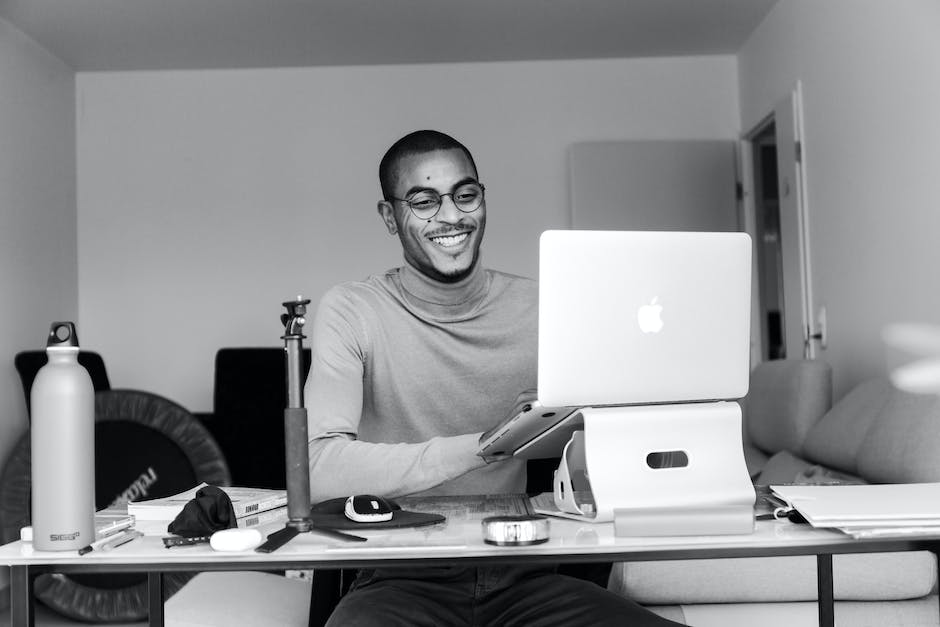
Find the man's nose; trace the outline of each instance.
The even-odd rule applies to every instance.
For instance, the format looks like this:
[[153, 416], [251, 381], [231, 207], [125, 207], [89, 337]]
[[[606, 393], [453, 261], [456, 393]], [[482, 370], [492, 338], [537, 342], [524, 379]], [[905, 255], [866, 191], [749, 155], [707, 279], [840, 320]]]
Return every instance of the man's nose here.
[[445, 194], [441, 196], [441, 206], [437, 215], [437, 219], [442, 222], [452, 223], [461, 220], [462, 213], [455, 204], [452, 194]]

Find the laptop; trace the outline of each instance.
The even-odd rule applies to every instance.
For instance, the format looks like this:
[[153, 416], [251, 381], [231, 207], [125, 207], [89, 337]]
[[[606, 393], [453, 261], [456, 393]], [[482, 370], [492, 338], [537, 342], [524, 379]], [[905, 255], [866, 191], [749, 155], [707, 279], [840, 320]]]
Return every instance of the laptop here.
[[538, 399], [526, 404], [481, 437], [479, 455], [496, 457], [510, 455], [525, 458], [557, 457], [580, 421], [579, 408], [588, 407], [730, 400], [745, 396], [748, 388], [750, 352], [751, 239], [746, 233], [553, 230], [541, 234], [539, 256]]

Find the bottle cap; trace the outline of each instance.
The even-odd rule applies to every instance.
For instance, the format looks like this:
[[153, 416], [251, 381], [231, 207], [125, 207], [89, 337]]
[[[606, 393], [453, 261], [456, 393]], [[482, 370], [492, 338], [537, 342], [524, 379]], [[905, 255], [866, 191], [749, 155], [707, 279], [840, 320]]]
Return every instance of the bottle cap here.
[[70, 321], [61, 321], [51, 323], [50, 331], [47, 342], [47, 348], [78, 348], [79, 346], [77, 334], [74, 323]]

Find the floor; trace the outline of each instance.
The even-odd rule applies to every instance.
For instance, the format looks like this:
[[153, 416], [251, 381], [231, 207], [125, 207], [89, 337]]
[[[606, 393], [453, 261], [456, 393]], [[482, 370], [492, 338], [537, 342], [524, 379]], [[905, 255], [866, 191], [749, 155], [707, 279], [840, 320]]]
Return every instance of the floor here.
[[[36, 608], [35, 623], [35, 627], [72, 627], [80, 625], [87, 627], [88, 624], [71, 620], [63, 616], [48, 609], [40, 604], [37, 604]], [[141, 622], [127, 623], [109, 623], [109, 627], [145, 627], [147, 624], [146, 620]], [[10, 613], [9, 609], [0, 610], [0, 625], [10, 625]]]
[[[198, 574], [166, 602], [164, 609], [165, 624], [169, 627], [184, 625], [227, 627], [231, 625], [252, 625], [256, 627], [306, 627], [308, 623], [311, 592], [310, 571], [288, 571], [288, 577], [262, 572], [234, 572], [210, 572]], [[51, 610], [40, 603], [36, 603], [35, 627], [89, 627], [87, 623], [72, 620]], [[0, 617], [0, 627], [5, 627], [11, 623], [8, 599], [0, 599]], [[108, 627], [146, 627], [147, 620], [138, 622], [108, 623]], [[0, 593], [8, 593], [8, 589], [0, 589]]]

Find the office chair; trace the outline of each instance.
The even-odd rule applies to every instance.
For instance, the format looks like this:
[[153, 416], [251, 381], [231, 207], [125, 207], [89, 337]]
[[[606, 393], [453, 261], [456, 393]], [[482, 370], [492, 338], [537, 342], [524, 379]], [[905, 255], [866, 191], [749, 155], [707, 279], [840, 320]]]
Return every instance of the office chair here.
[[[14, 365], [21, 379], [26, 401], [27, 411], [30, 412], [31, 396], [31, 388], [39, 369], [47, 363], [48, 357], [44, 350], [18, 352], [14, 358]], [[109, 379], [103, 359], [98, 353], [89, 351], [80, 350], [78, 357], [79, 364], [85, 367], [91, 377], [95, 392], [111, 389]]]
[[[229, 464], [234, 485], [281, 489], [286, 488], [284, 429], [284, 411], [287, 401], [286, 368], [283, 347], [228, 347], [217, 350], [215, 361], [213, 404], [213, 414], [205, 417], [205, 424], [219, 444]], [[309, 369], [311, 357], [310, 349], [303, 349], [304, 377]]]

